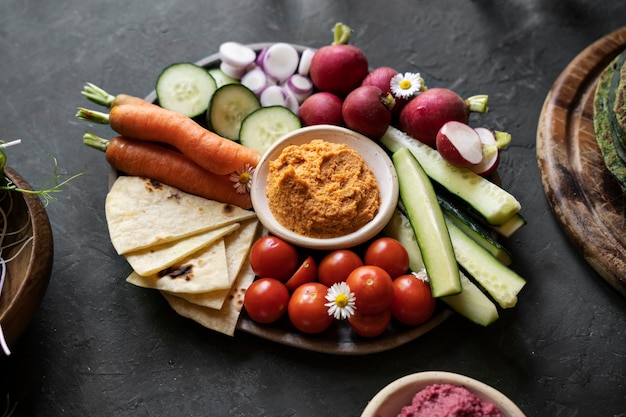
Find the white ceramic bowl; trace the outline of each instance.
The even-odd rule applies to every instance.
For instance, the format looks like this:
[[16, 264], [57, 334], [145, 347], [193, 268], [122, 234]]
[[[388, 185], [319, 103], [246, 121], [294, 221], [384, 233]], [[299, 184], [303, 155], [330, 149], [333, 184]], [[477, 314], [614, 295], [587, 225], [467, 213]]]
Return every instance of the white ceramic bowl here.
[[448, 372], [436, 371], [427, 371], [408, 375], [398, 379], [386, 386], [373, 397], [362, 413], [360, 417], [397, 417], [403, 407], [410, 404], [414, 395], [430, 384], [449, 384], [464, 387], [482, 400], [496, 405], [505, 417], [525, 417], [523, 412], [507, 397], [495, 389], [481, 382], [463, 375]]
[[[391, 218], [397, 205], [398, 197], [398, 181], [392, 161], [382, 148], [374, 141], [349, 129], [328, 125], [319, 125], [301, 128], [284, 136], [265, 152], [257, 166], [251, 188], [251, 196], [253, 207], [260, 221], [270, 233], [274, 234], [297, 246], [315, 249], [322, 249], [326, 250], [353, 247], [366, 241], [378, 234], [386, 225]], [[315, 139], [321, 139], [335, 143], [345, 143], [352, 149], [358, 152], [374, 173], [379, 186], [381, 202], [378, 212], [374, 218], [359, 230], [343, 236], [323, 239], [317, 238], [310, 238], [296, 233], [282, 226], [274, 217], [268, 206], [266, 193], [269, 162], [277, 158], [286, 146], [308, 143]]]

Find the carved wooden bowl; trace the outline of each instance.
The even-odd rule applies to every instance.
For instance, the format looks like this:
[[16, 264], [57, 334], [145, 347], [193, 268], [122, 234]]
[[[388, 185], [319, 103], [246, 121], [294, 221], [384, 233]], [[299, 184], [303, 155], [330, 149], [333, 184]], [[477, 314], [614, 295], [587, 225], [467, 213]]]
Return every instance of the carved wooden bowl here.
[[[7, 214], [7, 232], [18, 231], [14, 234], [6, 234], [2, 242], [2, 258], [10, 261], [5, 263], [6, 269], [5, 277], [0, 296], [0, 324], [7, 346], [11, 349], [28, 324], [43, 299], [49, 282], [53, 259], [53, 239], [49, 219], [40, 199], [37, 195], [14, 192], [0, 191], [0, 206]], [[14, 169], [5, 166], [4, 175], [20, 188], [33, 189]], [[22, 244], [18, 242], [32, 238], [28, 243]], [[0, 355], [6, 354], [0, 348]]]

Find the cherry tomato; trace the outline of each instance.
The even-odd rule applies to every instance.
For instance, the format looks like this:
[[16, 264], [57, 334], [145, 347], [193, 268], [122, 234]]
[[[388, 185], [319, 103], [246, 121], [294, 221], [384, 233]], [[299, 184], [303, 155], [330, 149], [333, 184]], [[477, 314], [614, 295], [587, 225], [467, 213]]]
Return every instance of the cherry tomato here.
[[305, 260], [291, 277], [287, 281], [285, 284], [288, 290], [291, 292], [295, 291], [296, 288], [305, 283], [315, 281], [317, 274], [317, 266], [315, 261], [312, 256], [308, 256]]
[[257, 322], [266, 324], [277, 321], [287, 310], [290, 297], [286, 286], [281, 282], [272, 278], [260, 278], [252, 283], [245, 292], [244, 299], [244, 307], [251, 319]]
[[391, 278], [387, 272], [378, 266], [366, 265], [357, 268], [347, 277], [346, 282], [355, 296], [355, 307], [363, 314], [378, 314], [390, 308], [393, 297], [393, 283]]
[[328, 287], [318, 282], [312, 282], [301, 285], [293, 292], [288, 305], [288, 315], [292, 324], [299, 330], [305, 333], [314, 334], [319, 333], [327, 329], [332, 323], [334, 319], [328, 312], [328, 308], [324, 305], [327, 301], [325, 297], [328, 290]]
[[425, 322], [433, 315], [436, 305], [436, 301], [432, 296], [430, 285], [426, 282], [413, 274], [407, 274], [396, 278], [393, 282], [394, 295], [391, 307], [392, 314], [398, 321], [411, 326], [415, 326]]
[[353, 251], [346, 249], [338, 249], [330, 252], [323, 257], [318, 266], [318, 281], [329, 287], [336, 283], [345, 281], [350, 273], [359, 266], [363, 266], [363, 262], [360, 256]]
[[364, 257], [364, 263], [367, 265], [373, 265], [381, 267], [390, 275], [392, 279], [409, 272], [409, 256], [407, 251], [403, 245], [396, 239], [389, 237], [383, 237], [375, 240], [370, 244], [366, 250]]
[[354, 332], [363, 337], [375, 337], [380, 335], [385, 332], [391, 320], [392, 315], [390, 309], [377, 314], [362, 314], [359, 310], [355, 310], [355, 314], [351, 315], [348, 319], [350, 325]]
[[257, 240], [250, 249], [250, 262], [252, 269], [259, 278], [271, 277], [283, 282], [289, 279], [299, 266], [299, 256], [295, 247], [289, 243], [276, 236], [264, 236]]

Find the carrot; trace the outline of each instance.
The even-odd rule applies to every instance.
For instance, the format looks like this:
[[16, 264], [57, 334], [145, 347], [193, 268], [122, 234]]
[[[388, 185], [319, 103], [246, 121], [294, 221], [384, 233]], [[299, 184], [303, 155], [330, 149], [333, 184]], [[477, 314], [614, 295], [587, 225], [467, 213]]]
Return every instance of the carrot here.
[[155, 105], [141, 98], [126, 94], [112, 95], [99, 87], [91, 83], [87, 83], [84, 87], [81, 93], [82, 95], [94, 103], [102, 105], [108, 108], [111, 108], [117, 105], [125, 104], [146, 105]]
[[255, 167], [261, 158], [258, 152], [217, 134], [201, 126], [192, 119], [182, 114], [153, 105], [149, 106], [141, 105], [123, 104], [112, 107], [109, 114], [79, 108], [77, 116], [82, 119], [98, 123], [109, 123], [112, 129], [122, 136], [143, 140], [158, 142], [173, 146], [199, 165], [208, 170], [217, 174], [229, 174], [247, 165]]
[[130, 139], [120, 136], [107, 140], [90, 133], [85, 133], [83, 140], [86, 145], [105, 152], [106, 160], [116, 169], [128, 175], [145, 177], [171, 186], [188, 193], [224, 203], [233, 204], [245, 209], [252, 208], [250, 196], [247, 190], [243, 193], [237, 191], [235, 182], [227, 175], [219, 175], [207, 171], [191, 161], [180, 152], [166, 148], [158, 144]]

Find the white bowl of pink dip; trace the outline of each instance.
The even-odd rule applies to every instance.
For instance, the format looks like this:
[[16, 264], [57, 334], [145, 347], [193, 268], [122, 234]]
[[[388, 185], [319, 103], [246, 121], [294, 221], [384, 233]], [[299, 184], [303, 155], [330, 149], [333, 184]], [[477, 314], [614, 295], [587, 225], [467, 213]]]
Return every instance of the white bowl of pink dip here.
[[475, 410], [473, 417], [525, 417], [524, 413], [506, 396], [495, 389], [481, 382], [463, 375], [448, 372], [436, 371], [427, 371], [408, 375], [392, 382], [377, 393], [367, 405], [360, 417], [392, 417], [405, 416], [420, 417], [469, 415], [468, 410]]

